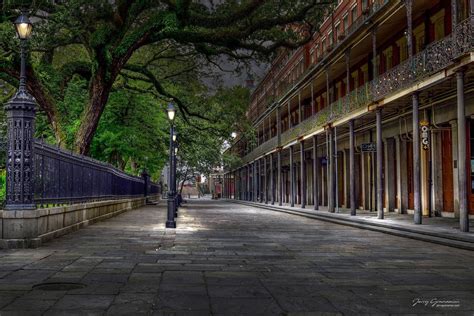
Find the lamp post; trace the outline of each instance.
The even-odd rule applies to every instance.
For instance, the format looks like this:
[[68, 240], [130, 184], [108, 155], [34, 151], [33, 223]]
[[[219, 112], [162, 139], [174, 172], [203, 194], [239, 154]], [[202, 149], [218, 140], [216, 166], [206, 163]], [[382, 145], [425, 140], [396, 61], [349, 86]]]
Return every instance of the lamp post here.
[[21, 60], [20, 81], [18, 90], [10, 101], [6, 104], [5, 109], [7, 116], [7, 157], [6, 166], [7, 174], [6, 201], [5, 210], [30, 210], [36, 208], [34, 201], [34, 158], [33, 147], [34, 143], [35, 107], [36, 107], [35, 100], [32, 96], [28, 94], [26, 86], [26, 44], [32, 33], [32, 24], [26, 15], [23, 12], [14, 22], [17, 35], [20, 40], [20, 45], [21, 51], [20, 56]]
[[173, 167], [174, 178], [175, 180], [173, 184], [174, 185], [175, 199], [175, 217], [178, 217], [178, 209], [180, 206], [180, 201], [178, 193], [178, 188], [177, 169], [177, 161], [178, 147], [178, 143], [175, 142], [174, 151], [174, 169]]
[[174, 217], [178, 217], [178, 208], [179, 206], [177, 184], [176, 186], [177, 178], [177, 171], [176, 173], [177, 167], [177, 152], [178, 148], [177, 139], [178, 133], [174, 130], [173, 136], [174, 152], [173, 169], [172, 169], [174, 181], [173, 184], [174, 187], [173, 190], [175, 194], [174, 196], [175, 200], [175, 204]]
[[168, 204], [166, 228], [176, 228], [175, 215], [175, 204], [174, 187], [173, 183], [174, 183], [173, 169], [174, 159], [173, 155], [174, 153], [174, 140], [173, 142], [174, 134], [174, 120], [176, 112], [174, 108], [173, 104], [170, 103], [167, 108], [167, 112], [170, 123], [170, 146], [169, 151], [170, 149], [169, 156], [169, 179], [168, 200]]

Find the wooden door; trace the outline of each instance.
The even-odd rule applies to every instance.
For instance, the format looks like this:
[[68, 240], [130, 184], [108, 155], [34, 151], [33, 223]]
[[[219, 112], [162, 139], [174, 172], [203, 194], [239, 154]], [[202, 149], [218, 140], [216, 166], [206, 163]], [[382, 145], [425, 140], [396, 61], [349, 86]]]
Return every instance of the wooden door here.
[[466, 125], [468, 138], [467, 143], [467, 158], [466, 156], [467, 164], [466, 168], [467, 170], [467, 179], [466, 183], [467, 187], [468, 199], [469, 214], [474, 214], [474, 171], [472, 167], [474, 163], [474, 120], [468, 120]]
[[414, 210], [414, 195], [413, 176], [414, 172], [413, 167], [413, 143], [411, 142], [407, 142], [407, 162], [406, 164], [407, 168], [407, 172], [408, 194], [408, 209]]
[[452, 148], [452, 135], [450, 130], [442, 130], [441, 134], [442, 146], [442, 172], [443, 194], [443, 212], [454, 212], [454, 200], [453, 177], [453, 171]]
[[344, 161], [342, 152], [338, 152], [337, 170], [337, 174], [338, 202], [338, 206], [340, 207], [346, 203], [344, 195], [344, 175], [345, 177], [344, 170]]
[[387, 202], [387, 199], [385, 198], [385, 194], [387, 194], [387, 189], [385, 185], [385, 179], [387, 176], [386, 172], [387, 168], [386, 164], [384, 163], [386, 162], [385, 157], [385, 149], [386, 143], [382, 143], [382, 186], [383, 190], [382, 195], [382, 206], [383, 208], [387, 208], [388, 206], [386, 202]]
[[360, 208], [362, 201], [362, 177], [361, 162], [363, 155], [361, 154], [356, 154], [355, 157], [355, 168], [356, 174], [354, 175], [356, 178], [356, 197], [357, 195], [356, 204], [356, 208]]

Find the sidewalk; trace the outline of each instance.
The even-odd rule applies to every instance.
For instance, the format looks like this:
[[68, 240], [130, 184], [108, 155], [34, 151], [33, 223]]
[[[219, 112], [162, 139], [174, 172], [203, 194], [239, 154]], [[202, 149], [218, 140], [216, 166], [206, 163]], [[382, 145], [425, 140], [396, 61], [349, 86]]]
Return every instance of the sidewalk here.
[[413, 215], [407, 214], [400, 214], [392, 212], [384, 213], [384, 219], [377, 219], [377, 213], [364, 210], [357, 210], [357, 216], [351, 216], [348, 209], [339, 208], [339, 212], [335, 213], [329, 213], [326, 207], [322, 207], [317, 211], [312, 209], [312, 205], [308, 206], [304, 209], [296, 205], [293, 207], [286, 205], [281, 206], [261, 203], [227, 199], [226, 201], [292, 214], [359, 228], [382, 232], [398, 236], [430, 242], [453, 247], [470, 250], [474, 250], [474, 222], [470, 224], [470, 232], [463, 232], [459, 231], [459, 220], [454, 218], [438, 217], [422, 217], [423, 225], [417, 225], [413, 223]]

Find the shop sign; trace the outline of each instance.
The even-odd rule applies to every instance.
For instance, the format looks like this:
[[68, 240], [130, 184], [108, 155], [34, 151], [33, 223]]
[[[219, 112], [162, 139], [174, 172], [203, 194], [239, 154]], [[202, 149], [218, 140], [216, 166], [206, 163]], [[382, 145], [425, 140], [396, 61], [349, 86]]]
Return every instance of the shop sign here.
[[372, 142], [370, 143], [365, 143], [361, 144], [361, 151], [364, 152], [376, 152], [376, 143]]
[[430, 143], [429, 140], [429, 132], [430, 128], [429, 127], [429, 123], [426, 121], [422, 121], [420, 122], [421, 130], [421, 142], [423, 150], [428, 150], [429, 148]]

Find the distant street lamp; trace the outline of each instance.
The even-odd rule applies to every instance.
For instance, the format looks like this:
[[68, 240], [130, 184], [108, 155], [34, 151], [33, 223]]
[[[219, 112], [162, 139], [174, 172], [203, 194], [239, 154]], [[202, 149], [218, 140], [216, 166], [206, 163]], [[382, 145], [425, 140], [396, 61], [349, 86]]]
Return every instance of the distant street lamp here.
[[232, 132], [231, 135], [231, 136], [234, 140], [237, 136], [237, 133], [236, 132]]
[[174, 120], [174, 116], [175, 118], [176, 111], [172, 103], [169, 103], [167, 110], [168, 117], [171, 122], [175, 121]]
[[5, 109], [7, 116], [8, 135], [14, 135], [7, 138], [7, 157], [6, 166], [7, 174], [6, 197], [5, 209], [14, 210], [22, 210], [35, 209], [34, 194], [33, 170], [34, 166], [33, 139], [35, 127], [35, 111], [36, 105], [35, 100], [32, 96], [28, 94], [26, 86], [26, 59], [27, 41], [31, 36], [33, 27], [28, 17], [23, 12], [14, 22], [17, 35], [20, 40], [20, 53], [21, 63], [19, 88], [11, 100], [6, 104]]
[[166, 228], [176, 228], [175, 213], [175, 197], [174, 186], [173, 184], [175, 181], [173, 169], [174, 161], [174, 134], [175, 136], [174, 129], [174, 120], [176, 111], [172, 103], [169, 103], [167, 110], [167, 114], [170, 122], [170, 137], [169, 160], [169, 179], [168, 200], [168, 204]]

